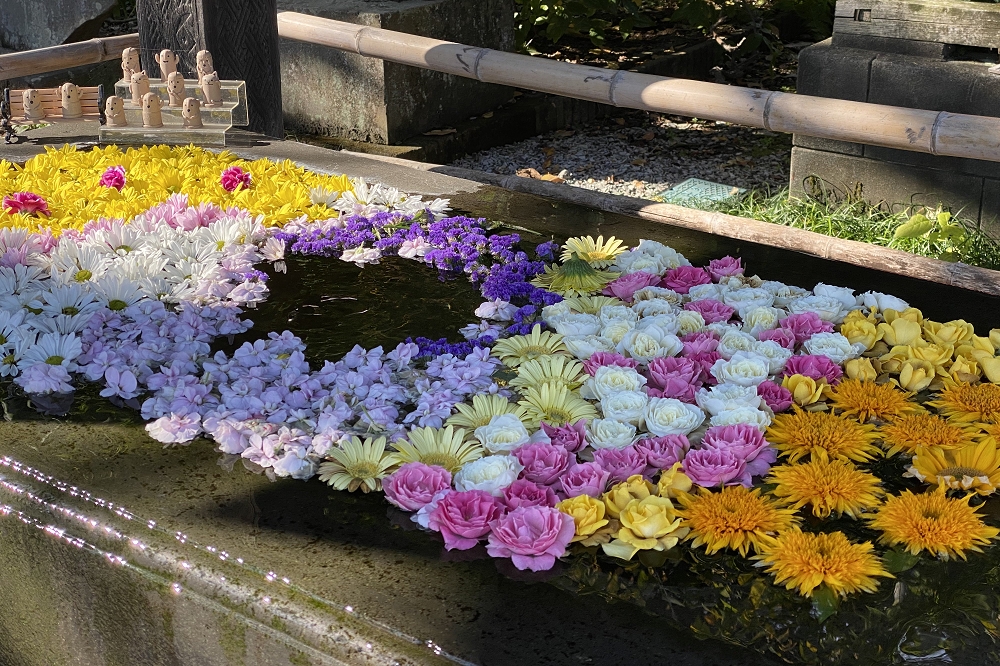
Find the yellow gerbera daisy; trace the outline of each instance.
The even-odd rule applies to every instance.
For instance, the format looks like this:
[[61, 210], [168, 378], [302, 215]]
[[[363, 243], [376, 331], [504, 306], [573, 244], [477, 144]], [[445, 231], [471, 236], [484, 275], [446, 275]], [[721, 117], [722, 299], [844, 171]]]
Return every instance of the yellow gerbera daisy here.
[[841, 460], [827, 460], [818, 459], [796, 465], [785, 465], [772, 468], [768, 482], [777, 484], [772, 493], [790, 503], [791, 507], [796, 510], [811, 504], [813, 516], [826, 519], [831, 513], [845, 514], [857, 519], [865, 511], [877, 507], [884, 495], [879, 479], [870, 473], [857, 469], [852, 463]]
[[761, 495], [759, 487], [751, 490], [740, 485], [724, 487], [720, 492], [715, 493], [699, 487], [699, 495], [683, 494], [678, 497], [683, 509], [677, 512], [684, 520], [683, 527], [688, 527], [691, 531], [687, 538], [693, 540], [692, 548], [705, 544], [708, 555], [727, 547], [746, 556], [751, 546], [757, 553], [778, 534], [794, 527], [799, 522], [794, 509], [781, 507], [775, 500]]
[[899, 452], [912, 453], [921, 447], [938, 447], [946, 449], [960, 448], [974, 443], [977, 429], [969, 426], [952, 423], [938, 416], [930, 414], [915, 414], [897, 417], [879, 428], [883, 446], [888, 447], [887, 457]]
[[906, 491], [897, 496], [890, 496], [876, 515], [869, 519], [871, 527], [883, 533], [879, 541], [890, 546], [901, 544], [911, 553], [916, 555], [925, 550], [944, 559], [959, 557], [965, 560], [967, 551], [981, 552], [980, 546], [986, 545], [1000, 533], [996, 528], [986, 526], [969, 502], [971, 494], [962, 499], [953, 499], [946, 496], [944, 487], [933, 492], [917, 494]]
[[532, 279], [531, 283], [536, 286], [544, 288], [566, 297], [585, 296], [600, 290], [619, 274], [596, 269], [584, 260], [574, 256], [560, 266], [554, 265], [545, 267], [545, 272]]
[[906, 414], [920, 413], [925, 411], [920, 405], [909, 400], [913, 394], [896, 388], [891, 384], [882, 384], [852, 379], [844, 379], [830, 394], [830, 404], [835, 411], [845, 416], [853, 416], [863, 423], [873, 419], [884, 420]]
[[597, 412], [593, 405], [565, 387], [548, 384], [526, 389], [522, 394], [523, 398], [518, 404], [526, 409], [524, 420], [531, 428], [539, 428], [541, 421], [556, 426], [575, 422], [581, 419], [590, 420], [597, 417]]
[[564, 303], [574, 312], [586, 314], [598, 314], [603, 306], [623, 305], [625, 302], [617, 298], [600, 295], [595, 296], [583, 296], [564, 299]]
[[418, 461], [430, 465], [436, 465], [444, 468], [453, 474], [457, 473], [465, 464], [483, 457], [483, 448], [476, 442], [466, 442], [466, 430], [449, 425], [443, 428], [419, 427], [411, 429], [406, 439], [395, 442], [393, 446], [398, 450], [390, 455], [391, 464], [399, 464]]
[[861, 423], [825, 412], [809, 412], [795, 406], [794, 413], [778, 414], [766, 432], [766, 437], [782, 455], [788, 456], [789, 462], [794, 463], [806, 456], [821, 459], [837, 459], [857, 461], [869, 461], [881, 452], [874, 442], [878, 436], [873, 425]]
[[385, 449], [386, 441], [385, 437], [367, 438], [363, 441], [354, 435], [351, 440], [343, 443], [340, 447], [331, 449], [327, 455], [334, 459], [323, 462], [319, 467], [320, 480], [329, 484], [339, 490], [347, 490], [351, 492], [360, 489], [364, 493], [381, 490], [381, 480], [394, 463]]
[[985, 383], [973, 385], [966, 383], [950, 383], [936, 395], [936, 399], [927, 403], [949, 419], [957, 422], [968, 423], [979, 421], [990, 423], [1000, 423], [1000, 386], [992, 383]]
[[564, 353], [569, 353], [562, 341], [564, 336], [548, 331], [541, 331], [541, 324], [534, 324], [531, 334], [514, 336], [497, 341], [494, 345], [491, 353], [502, 361], [508, 366], [515, 367], [526, 361], [555, 354]]
[[477, 428], [488, 424], [493, 416], [511, 413], [523, 420], [525, 409], [518, 405], [509, 401], [506, 397], [493, 394], [478, 394], [473, 396], [471, 405], [467, 403], [459, 403], [455, 405], [458, 412], [447, 419], [444, 425], [450, 425], [467, 429], [470, 433]]
[[875, 592], [879, 584], [877, 576], [893, 578], [884, 568], [880, 559], [873, 551], [873, 545], [869, 542], [854, 544], [841, 532], [815, 534], [792, 530], [780, 535], [771, 543], [764, 546], [761, 554], [753, 557], [767, 567], [767, 572], [775, 575], [775, 584], [784, 584], [788, 590], [797, 589], [802, 596], [811, 597], [816, 588], [823, 584], [842, 598], [857, 592]]
[[610, 235], [606, 242], [603, 236], [599, 236], [596, 241], [590, 236], [584, 237], [574, 237], [567, 240], [563, 246], [561, 261], [566, 262], [575, 255], [597, 268], [605, 268], [613, 263], [616, 257], [626, 251], [623, 242]]
[[556, 355], [543, 357], [522, 363], [517, 369], [518, 376], [510, 381], [510, 386], [520, 391], [530, 387], [536, 387], [546, 384], [564, 386], [572, 390], [580, 386], [585, 378], [585, 373], [582, 363], [568, 356]]
[[978, 444], [950, 450], [939, 447], [918, 448], [911, 464], [904, 476], [914, 477], [925, 483], [943, 485], [951, 489], [976, 492], [981, 495], [989, 495], [995, 491], [1000, 480], [1000, 452], [994, 439], [987, 437]]

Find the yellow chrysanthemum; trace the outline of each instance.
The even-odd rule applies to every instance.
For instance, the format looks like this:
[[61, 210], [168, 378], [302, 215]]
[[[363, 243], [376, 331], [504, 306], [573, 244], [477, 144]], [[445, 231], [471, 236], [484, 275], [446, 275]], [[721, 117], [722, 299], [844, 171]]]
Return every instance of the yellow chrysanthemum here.
[[986, 545], [1000, 533], [996, 528], [986, 526], [969, 502], [973, 495], [968, 495], [962, 499], [953, 499], [946, 496], [943, 487], [935, 491], [916, 495], [906, 490], [898, 496], [890, 496], [876, 515], [869, 519], [873, 528], [881, 532], [880, 542], [890, 546], [903, 545], [907, 551], [915, 555], [927, 551], [944, 559], [959, 557], [965, 560], [967, 551], [981, 552], [980, 546]]
[[890, 422], [880, 427], [878, 431], [884, 446], [888, 448], [886, 456], [891, 456], [899, 452], [912, 453], [921, 447], [937, 447], [945, 449], [961, 448], [974, 443], [977, 429], [973, 427], [952, 423], [938, 416], [929, 414], [915, 414], [893, 418]]
[[566, 297], [585, 296], [600, 290], [619, 274], [595, 269], [585, 261], [576, 257], [572, 257], [561, 265], [546, 266], [544, 274], [539, 275], [532, 279], [532, 284], [549, 290]]
[[466, 442], [466, 433], [464, 429], [449, 425], [443, 428], [421, 427], [411, 429], [405, 440], [396, 441], [393, 445], [397, 452], [390, 454], [390, 461], [392, 465], [418, 461], [430, 465], [436, 465], [444, 468], [453, 474], [457, 473], [465, 464], [483, 457], [483, 448], [476, 442]]
[[957, 449], [945, 449], [941, 447], [918, 448], [910, 466], [904, 476], [911, 476], [931, 485], [943, 485], [951, 489], [976, 492], [981, 495], [989, 495], [995, 491], [1000, 480], [1000, 451], [995, 440], [989, 436], [979, 443]]
[[951, 420], [966, 423], [980, 421], [988, 423], [1000, 423], [1000, 386], [990, 383], [972, 385], [965, 383], [953, 383], [948, 385], [937, 394], [936, 399], [927, 403]]
[[910, 401], [911, 393], [899, 390], [891, 384], [879, 384], [851, 379], [844, 379], [830, 394], [830, 404], [835, 411], [845, 416], [853, 416], [863, 423], [872, 420], [884, 420], [906, 414], [920, 413], [925, 410], [918, 404]]
[[598, 314], [602, 307], [614, 305], [624, 305], [623, 301], [617, 298], [600, 295], [595, 296], [583, 296], [564, 299], [564, 303], [574, 312], [586, 314]]
[[789, 462], [794, 463], [809, 455], [814, 459], [837, 459], [857, 461], [867, 461], [879, 454], [881, 450], [873, 443], [877, 438], [875, 427], [825, 412], [806, 412], [796, 406], [793, 413], [778, 414], [766, 432], [766, 437], [782, 455], [788, 456]]
[[857, 469], [852, 463], [841, 460], [826, 460], [819, 459], [796, 465], [785, 465], [772, 468], [768, 482], [776, 485], [772, 493], [788, 502], [792, 508], [797, 510], [807, 505], [811, 505], [813, 515], [820, 518], [828, 518], [832, 513], [845, 514], [857, 519], [865, 511], [878, 507], [884, 494], [879, 479], [870, 473]]
[[518, 404], [526, 409], [524, 420], [531, 428], [539, 428], [541, 421], [556, 426], [575, 422], [581, 419], [590, 420], [597, 417], [597, 412], [593, 405], [565, 387], [546, 384], [539, 387], [527, 388], [522, 395], [522, 399]]
[[693, 539], [692, 547], [696, 547], [705, 544], [707, 553], [711, 554], [725, 548], [735, 550], [745, 557], [751, 547], [757, 552], [776, 535], [792, 528], [799, 522], [794, 509], [781, 507], [775, 500], [761, 495], [759, 488], [750, 489], [737, 485], [724, 487], [720, 492], [712, 492], [700, 487], [698, 495], [683, 494], [678, 498], [684, 509], [677, 514], [684, 518], [683, 526], [691, 529], [688, 539]]
[[583, 366], [579, 361], [567, 356], [557, 355], [544, 357], [524, 362], [517, 367], [518, 376], [510, 381], [510, 386], [520, 391], [532, 387], [536, 387], [546, 384], [564, 386], [572, 390], [578, 388], [583, 382], [586, 376]]
[[762, 553], [754, 558], [767, 566], [767, 572], [774, 575], [776, 585], [784, 584], [788, 590], [797, 589], [802, 596], [810, 597], [817, 588], [824, 585], [842, 598], [857, 592], [875, 592], [879, 584], [877, 577], [893, 577], [884, 568], [880, 559], [873, 551], [873, 545], [869, 542], [854, 544], [841, 532], [815, 534], [792, 530], [779, 535], [772, 543], [765, 546]]
[[497, 341], [490, 352], [508, 366], [515, 367], [527, 361], [555, 354], [568, 354], [568, 350], [562, 342], [564, 336], [548, 331], [542, 331], [541, 325], [535, 323], [530, 334], [514, 336]]
[[596, 241], [591, 236], [570, 238], [565, 242], [560, 259], [565, 262], [576, 256], [597, 268], [605, 268], [613, 263], [616, 257], [627, 250], [622, 241], [612, 236], [605, 241], [603, 236], [599, 236]]
[[455, 405], [458, 412], [447, 419], [444, 425], [450, 425], [467, 429], [470, 433], [477, 428], [488, 424], [494, 416], [511, 413], [523, 420], [525, 412], [524, 408], [499, 395], [491, 394], [478, 394], [473, 396], [471, 405], [467, 403], [459, 403]]
[[350, 441], [343, 443], [340, 447], [331, 449], [328, 454], [331, 459], [322, 463], [319, 469], [320, 481], [325, 482], [339, 490], [347, 490], [351, 492], [360, 489], [364, 493], [381, 490], [381, 480], [394, 463], [385, 449], [386, 441], [385, 437], [367, 438], [363, 441], [355, 435]]

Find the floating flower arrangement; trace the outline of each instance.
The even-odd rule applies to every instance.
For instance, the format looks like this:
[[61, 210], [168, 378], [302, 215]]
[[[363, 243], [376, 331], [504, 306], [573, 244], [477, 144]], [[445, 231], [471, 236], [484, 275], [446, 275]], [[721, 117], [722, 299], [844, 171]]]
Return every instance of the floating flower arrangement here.
[[[0, 161], [0, 373], [35, 398], [69, 393], [82, 382], [97, 382], [104, 397], [139, 410], [151, 437], [166, 445], [186, 444], [202, 436], [269, 477], [318, 478], [344, 491], [379, 492], [423, 529], [440, 534], [448, 550], [478, 547], [522, 570], [543, 571], [575, 553], [655, 566], [684, 550], [739, 555], [779, 585], [829, 605], [848, 595], [872, 592], [898, 572], [899, 554], [946, 560], [964, 559], [990, 544], [999, 534], [978, 511], [1000, 483], [1000, 329], [979, 336], [967, 321], [935, 322], [894, 296], [820, 284], [809, 290], [747, 274], [739, 258], [725, 257], [696, 267], [672, 248], [649, 239], [630, 249], [615, 239], [575, 238], [522, 252], [517, 234], [500, 233], [481, 220], [447, 216], [447, 201], [427, 201], [360, 180], [309, 173], [289, 163], [251, 162], [194, 148], [50, 150], [21, 167]], [[287, 253], [318, 255], [362, 265], [397, 255], [470, 280], [485, 297], [459, 342], [411, 338], [389, 351], [357, 347], [344, 357], [313, 368], [293, 332], [272, 332], [229, 353], [213, 351], [213, 342], [251, 329], [245, 312], [268, 297], [266, 262], [281, 271]]]

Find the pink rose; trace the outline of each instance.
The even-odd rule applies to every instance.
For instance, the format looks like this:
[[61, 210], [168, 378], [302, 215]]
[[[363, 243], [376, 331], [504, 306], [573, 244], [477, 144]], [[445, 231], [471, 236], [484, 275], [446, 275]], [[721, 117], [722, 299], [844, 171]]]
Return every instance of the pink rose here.
[[713, 331], [702, 331], [685, 334], [681, 339], [683, 346], [682, 355], [689, 356], [706, 352], [714, 352], [718, 347], [720, 340], [719, 336]]
[[516, 449], [513, 454], [524, 467], [521, 477], [530, 481], [544, 485], [549, 485], [555, 482], [576, 457], [564, 448], [555, 444], [535, 443], [528, 443]]
[[707, 324], [722, 322], [724, 323], [730, 320], [735, 312], [735, 309], [717, 300], [711, 299], [704, 299], [702, 300], [689, 302], [684, 305], [683, 309], [700, 313]]
[[442, 467], [430, 465], [419, 462], [410, 462], [403, 465], [390, 475], [384, 478], [382, 484], [387, 500], [404, 511], [416, 511], [427, 505], [438, 492], [450, 488], [452, 477], [451, 473]]
[[615, 483], [624, 481], [631, 476], [644, 473], [647, 466], [647, 460], [645, 455], [633, 445], [630, 445], [619, 449], [611, 448], [595, 450], [593, 461], [609, 472], [611, 482]]
[[675, 398], [690, 403], [694, 403], [696, 390], [701, 387], [701, 367], [689, 358], [675, 357], [659, 357], [652, 360], [648, 367], [649, 382], [645, 388], [647, 393], [653, 397]]
[[796, 335], [791, 329], [777, 328], [776, 329], [764, 330], [759, 333], [758, 338], [761, 341], [772, 341], [789, 350], [794, 351], [796, 343]]
[[624, 356], [613, 352], [609, 352], [597, 351], [583, 362], [584, 369], [590, 376], [594, 376], [599, 367], [611, 365], [621, 367], [636, 368], [638, 364], [636, 360]]
[[642, 271], [638, 271], [633, 273], [625, 274], [610, 283], [603, 289], [602, 294], [617, 297], [628, 303], [632, 302], [634, 293], [640, 289], [649, 286], [655, 286], [659, 284], [661, 279], [658, 275], [653, 274]]
[[715, 377], [711, 374], [711, 370], [715, 362], [722, 358], [721, 354], [715, 350], [708, 352], [702, 352], [688, 356], [687, 358], [695, 363], [699, 371], [699, 379], [703, 384], [714, 385], [717, 383]]
[[220, 183], [225, 190], [232, 192], [242, 185], [243, 189], [248, 189], [251, 185], [252, 177], [250, 173], [237, 166], [233, 166], [225, 169], [221, 174]]
[[2, 201], [2, 206], [5, 211], [11, 214], [15, 214], [22, 213], [26, 215], [36, 215], [40, 213], [49, 216], [51, 215], [46, 201], [40, 196], [31, 192], [18, 192], [4, 197]]
[[552, 507], [531, 506], [517, 508], [492, 523], [487, 546], [488, 554], [496, 558], [510, 557], [514, 565], [520, 570], [544, 571], [553, 568], [556, 558], [564, 555], [567, 547], [575, 533], [575, 524], [572, 517]]
[[586, 419], [581, 419], [572, 424], [567, 424], [559, 426], [553, 426], [543, 422], [541, 424], [541, 429], [548, 438], [551, 444], [562, 447], [571, 453], [575, 453], [586, 447]]
[[793, 397], [791, 392], [787, 389], [779, 384], [770, 381], [766, 381], [757, 386], [757, 392], [771, 410], [776, 414], [788, 410], [791, 406], [793, 402]]
[[669, 469], [677, 462], [682, 461], [690, 448], [690, 443], [687, 437], [683, 435], [669, 435], [639, 440], [634, 446], [639, 451], [645, 455], [647, 463], [652, 469]]
[[490, 523], [496, 520], [502, 514], [502, 507], [498, 499], [487, 492], [479, 490], [457, 492], [450, 492], [439, 500], [436, 507], [429, 517], [428, 524], [429, 528], [442, 534], [447, 550], [466, 550], [474, 547], [480, 539], [490, 533]]
[[713, 278], [715, 282], [720, 282], [722, 278], [734, 276], [739, 276], [744, 274], [744, 269], [742, 266], [740, 258], [735, 258], [727, 256], [720, 259], [710, 261], [707, 269]]
[[508, 510], [513, 510], [519, 507], [532, 506], [554, 506], [559, 501], [552, 489], [547, 486], [543, 486], [525, 479], [520, 479], [504, 489], [501, 500]]
[[111, 188], [121, 191], [126, 183], [124, 166], [110, 166], [103, 174], [99, 182], [100, 186]]
[[671, 289], [680, 294], [687, 294], [690, 288], [697, 285], [712, 283], [712, 276], [704, 269], [691, 266], [681, 266], [673, 269], [668, 270], [663, 279], [661, 285]]
[[699, 449], [688, 452], [683, 461], [681, 469], [695, 484], [708, 488], [726, 485], [734, 485], [741, 483], [741, 479], [746, 475], [744, 462], [730, 451], [723, 449]]
[[823, 320], [814, 312], [807, 312], [803, 313], [790, 315], [780, 322], [779, 327], [780, 328], [792, 331], [795, 335], [796, 343], [800, 344], [807, 340], [815, 334], [822, 332], [833, 332], [833, 324]]
[[824, 379], [832, 386], [837, 385], [843, 375], [843, 371], [840, 366], [832, 361], [828, 357], [821, 355], [797, 355], [788, 359], [783, 372], [783, 376], [791, 376], [797, 374], [804, 375], [816, 380]]
[[701, 449], [729, 450], [746, 465], [744, 475], [740, 480], [745, 486], [751, 486], [751, 477], [766, 474], [776, 459], [776, 450], [770, 446], [759, 429], [755, 426], [743, 423], [730, 425], [710, 427], [706, 432], [701, 443]]
[[581, 495], [588, 495], [592, 497], [600, 497], [605, 491], [610, 478], [610, 473], [599, 464], [595, 462], [587, 462], [585, 463], [572, 465], [560, 479], [560, 483], [564, 495], [569, 498]]

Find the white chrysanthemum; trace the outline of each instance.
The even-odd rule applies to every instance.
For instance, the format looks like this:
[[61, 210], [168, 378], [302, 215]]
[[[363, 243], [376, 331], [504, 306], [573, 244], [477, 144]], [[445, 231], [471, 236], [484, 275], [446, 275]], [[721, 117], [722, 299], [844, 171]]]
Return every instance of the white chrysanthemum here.
[[625, 422], [637, 427], [641, 427], [645, 408], [649, 399], [643, 391], [621, 391], [612, 394], [601, 400], [600, 405], [605, 418]]
[[12, 294], [35, 293], [45, 289], [41, 280], [43, 272], [41, 267], [18, 264], [13, 267], [0, 266], [0, 294], [7, 295]]
[[738, 352], [746, 352], [752, 349], [757, 340], [751, 335], [733, 327], [729, 327], [720, 337], [720, 341], [717, 350], [722, 357], [727, 360], [731, 358]]
[[644, 413], [645, 427], [649, 432], [656, 436], [677, 435], [688, 435], [702, 424], [705, 419], [705, 413], [697, 406], [688, 404], [672, 398], [651, 398]]
[[612, 419], [594, 419], [587, 425], [586, 440], [593, 449], [623, 448], [635, 442], [637, 438], [637, 430], [635, 426], [625, 422]]
[[563, 338], [563, 344], [571, 354], [577, 358], [583, 360], [590, 358], [595, 352], [600, 351], [608, 352], [613, 351], [615, 347], [607, 340], [599, 336], [593, 335], [587, 336], [568, 336]]
[[602, 400], [615, 393], [626, 391], [641, 391], [642, 387], [646, 385], [647, 380], [634, 369], [616, 366], [600, 366], [595, 372], [594, 376], [587, 379], [581, 390], [581, 394], [584, 398]]
[[91, 314], [99, 309], [100, 305], [90, 291], [78, 282], [68, 284], [49, 284], [49, 290], [41, 291], [29, 306], [35, 310], [41, 310], [41, 314], [51, 316], [62, 314], [73, 316], [80, 314]]
[[803, 346], [809, 354], [826, 356], [835, 363], [841, 364], [850, 359], [856, 358], [865, 351], [866, 347], [863, 343], [851, 344], [847, 338], [839, 333], [816, 333], [810, 339], [806, 340]]
[[94, 282], [94, 295], [101, 304], [113, 311], [120, 311], [136, 303], [145, 296], [139, 282], [122, 276], [106, 276]]
[[52, 253], [50, 267], [52, 278], [61, 283], [84, 283], [101, 277], [111, 268], [111, 261], [106, 254], [102, 254], [95, 247], [87, 245], [79, 245], [75, 242], [62, 242]]
[[575, 313], [569, 313], [545, 321], [561, 335], [568, 336], [584, 336], [597, 335], [601, 332], [602, 323], [600, 318], [594, 315]]
[[99, 252], [115, 256], [122, 256], [142, 249], [148, 243], [140, 225], [126, 224], [117, 219], [108, 229], [97, 230], [88, 237], [88, 241]]
[[88, 313], [87, 314], [69, 315], [54, 315], [35, 317], [31, 319], [31, 325], [41, 333], [73, 334], [82, 332], [87, 326], [90, 320], [92, 315]]
[[712, 415], [716, 415], [726, 411], [745, 408], [755, 410], [759, 408], [762, 403], [762, 398], [758, 395], [756, 386], [745, 386], [734, 384], [719, 384], [709, 389], [700, 389], [696, 395], [696, 402], [703, 409]]
[[665, 334], [655, 327], [650, 327], [644, 331], [640, 330], [632, 330], [624, 336], [615, 348], [618, 352], [642, 363], [648, 363], [655, 358], [677, 355], [683, 348], [683, 344], [676, 335]]
[[20, 334], [11, 338], [12, 345], [4, 345], [4, 355], [0, 362], [0, 376], [9, 377], [17, 376], [20, 372], [21, 368], [31, 364], [24, 364], [25, 354], [36, 346], [37, 334], [24, 328], [20, 330]]
[[82, 352], [82, 345], [78, 336], [74, 334], [44, 333], [38, 337], [34, 344], [25, 351], [19, 365], [22, 371], [28, 367], [37, 363], [46, 363], [50, 365], [61, 365], [69, 371], [76, 370], [75, 360]]

